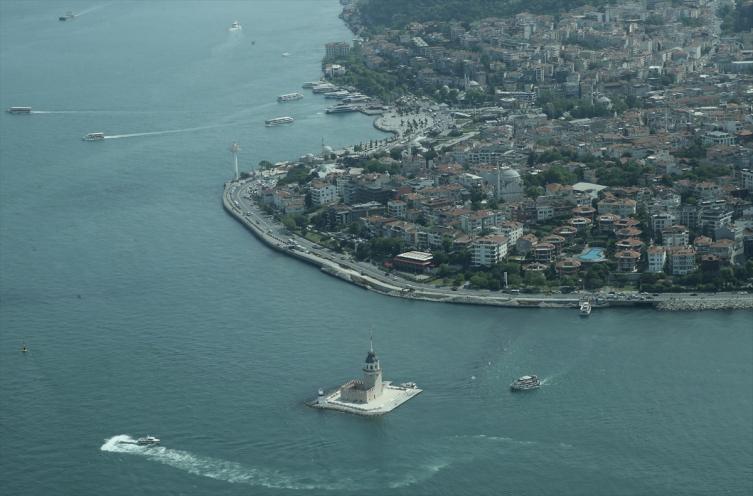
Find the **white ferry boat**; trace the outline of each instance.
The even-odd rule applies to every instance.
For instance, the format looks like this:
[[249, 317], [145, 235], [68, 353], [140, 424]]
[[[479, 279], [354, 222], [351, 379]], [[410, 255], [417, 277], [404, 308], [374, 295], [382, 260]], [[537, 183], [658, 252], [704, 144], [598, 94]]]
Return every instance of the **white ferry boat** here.
[[293, 122], [293, 118], [291, 117], [280, 117], [278, 118], [270, 119], [265, 121], [265, 125], [269, 127], [282, 124]]
[[325, 93], [330, 92], [336, 90], [336, 88], [334, 85], [327, 83], [328, 84], [323, 84], [316, 86], [312, 88], [313, 93]]
[[138, 445], [149, 445], [156, 444], [160, 442], [160, 440], [155, 437], [147, 435], [145, 438], [139, 438], [137, 442]]
[[583, 301], [582, 303], [581, 301], [579, 313], [582, 316], [586, 316], [590, 315], [592, 308], [589, 302], [587, 301]]
[[89, 133], [80, 139], [84, 141], [86, 141], [103, 140], [105, 137], [104, 133], [99, 132], [97, 133]]
[[539, 378], [535, 375], [529, 376], [527, 375], [520, 378], [514, 382], [510, 386], [512, 390], [524, 390], [536, 388], [540, 386]]
[[229, 29], [229, 31], [242, 31], [242, 28], [238, 21], [234, 21]]
[[339, 104], [326, 109], [326, 113], [331, 114], [336, 113], [340, 113], [353, 112], [358, 111], [358, 108], [350, 105]]
[[67, 11], [65, 15], [65, 16], [58, 17], [60, 21], [65, 21], [70, 19], [74, 17], [74, 12], [72, 11]]
[[32, 113], [32, 107], [12, 107], [8, 109], [7, 108], [6, 113], [13, 114], [28, 114]]
[[318, 86], [323, 84], [322, 81], [318, 81], [314, 82], [307, 82], [303, 83], [302, 88], [307, 89], [314, 88], [312, 87]]
[[337, 91], [329, 92], [325, 93], [325, 98], [330, 98], [341, 99], [348, 96], [350, 93], [347, 91], [343, 90], [339, 90]]
[[366, 103], [371, 102], [371, 98], [365, 95], [358, 94], [354, 94], [347, 97], [343, 99], [343, 103], [349, 103], [364, 102]]
[[303, 98], [303, 95], [298, 93], [290, 93], [292, 94], [287, 94], [278, 96], [277, 100], [280, 102], [294, 100]]

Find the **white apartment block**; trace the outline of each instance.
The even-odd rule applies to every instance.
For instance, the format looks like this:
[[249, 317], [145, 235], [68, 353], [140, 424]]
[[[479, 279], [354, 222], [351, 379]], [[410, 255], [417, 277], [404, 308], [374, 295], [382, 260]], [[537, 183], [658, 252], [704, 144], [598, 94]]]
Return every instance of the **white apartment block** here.
[[322, 205], [333, 201], [337, 199], [337, 187], [331, 184], [326, 184], [320, 183], [312, 186], [310, 191], [313, 205]]
[[667, 213], [658, 213], [660, 214], [655, 214], [650, 217], [651, 230], [655, 233], [664, 231], [665, 228], [675, 225], [677, 220], [675, 216], [671, 214]]
[[685, 226], [681, 226], [669, 226], [662, 231], [662, 244], [666, 247], [670, 248], [671, 247], [686, 246], [689, 242], [689, 231]]
[[399, 200], [390, 200], [387, 205], [388, 209], [388, 217], [395, 217], [399, 218], [404, 216], [407, 207], [407, 203], [403, 201]]
[[513, 221], [505, 222], [499, 225], [499, 232], [508, 239], [508, 243], [511, 245], [515, 245], [517, 241], [523, 234], [523, 224], [519, 222]]
[[490, 266], [495, 263], [502, 261], [507, 255], [507, 251], [508, 239], [502, 236], [487, 236], [475, 240], [471, 246], [472, 256], [472, 265], [476, 267], [483, 266]]
[[654, 245], [647, 249], [648, 266], [647, 270], [648, 272], [657, 273], [663, 271], [664, 266], [666, 261], [666, 247], [659, 245]]
[[692, 273], [695, 267], [695, 257], [696, 253], [694, 249], [689, 247], [683, 247], [680, 246], [676, 247], [668, 248], [669, 270], [670, 274], [675, 275], [686, 275]]
[[631, 199], [617, 198], [606, 198], [598, 202], [598, 214], [613, 213], [623, 217], [625, 217], [636, 213], [636, 208], [637, 202]]

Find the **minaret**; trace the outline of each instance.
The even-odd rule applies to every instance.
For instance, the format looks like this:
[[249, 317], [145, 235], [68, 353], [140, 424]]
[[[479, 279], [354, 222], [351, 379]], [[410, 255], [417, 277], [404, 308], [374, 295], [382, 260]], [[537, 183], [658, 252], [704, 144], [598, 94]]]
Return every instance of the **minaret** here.
[[231, 146], [230, 144], [229, 150], [233, 153], [234, 158], [235, 170], [235, 179], [238, 180], [239, 178], [238, 166], [237, 159], [237, 153], [242, 149], [236, 144], [238, 143], [233, 142]]
[[371, 339], [371, 346], [369, 351], [363, 368], [364, 374], [364, 389], [367, 390], [374, 388], [374, 393], [373, 398], [369, 397], [367, 400], [382, 396], [382, 372], [379, 361], [373, 348], [373, 335], [370, 329]]
[[496, 198], [497, 202], [499, 202], [500, 196], [500, 168], [498, 158], [497, 161], [497, 167], [496, 194]]

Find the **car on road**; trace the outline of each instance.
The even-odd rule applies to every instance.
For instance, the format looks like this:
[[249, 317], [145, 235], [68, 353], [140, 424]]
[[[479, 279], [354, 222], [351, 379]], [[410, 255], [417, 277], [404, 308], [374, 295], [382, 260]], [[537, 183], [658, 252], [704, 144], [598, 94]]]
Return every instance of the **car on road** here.
[[659, 293], [653, 293], [653, 296], [660, 296]]
[[696, 293], [691, 293], [690, 296], [698, 296], [698, 294]]

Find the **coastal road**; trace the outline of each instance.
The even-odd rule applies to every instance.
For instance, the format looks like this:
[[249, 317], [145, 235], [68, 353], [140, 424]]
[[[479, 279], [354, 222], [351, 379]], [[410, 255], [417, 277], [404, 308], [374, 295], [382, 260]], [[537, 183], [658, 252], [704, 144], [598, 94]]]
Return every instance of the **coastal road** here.
[[623, 292], [615, 287], [615, 294], [611, 299], [607, 292], [580, 291], [576, 293], [547, 295], [543, 292], [512, 295], [508, 292], [459, 288], [455, 291], [448, 287], [443, 287], [406, 280], [396, 274], [387, 273], [366, 262], [355, 262], [348, 253], [338, 253], [296, 235], [288, 234], [285, 228], [276, 223], [267, 215], [260, 211], [252, 201], [245, 197], [249, 189], [255, 185], [252, 179], [232, 184], [226, 190], [226, 204], [230, 205], [237, 215], [241, 216], [251, 223], [265, 240], [284, 250], [292, 242], [299, 246], [295, 251], [297, 256], [310, 259], [318, 264], [348, 271], [352, 279], [362, 277], [366, 283], [377, 282], [389, 290], [406, 291], [430, 297], [471, 296], [487, 298], [494, 301], [531, 300], [554, 303], [575, 305], [580, 298], [602, 298], [608, 303], [626, 304], [637, 303], [658, 303], [663, 301], [702, 302], [720, 302], [753, 299], [753, 295], [739, 292], [691, 293], [671, 293], [649, 294], [645, 292]]

